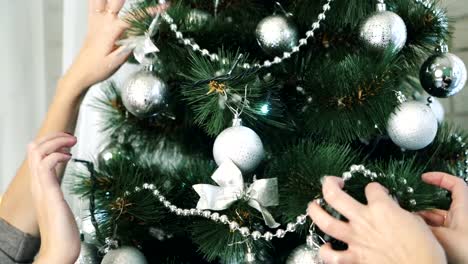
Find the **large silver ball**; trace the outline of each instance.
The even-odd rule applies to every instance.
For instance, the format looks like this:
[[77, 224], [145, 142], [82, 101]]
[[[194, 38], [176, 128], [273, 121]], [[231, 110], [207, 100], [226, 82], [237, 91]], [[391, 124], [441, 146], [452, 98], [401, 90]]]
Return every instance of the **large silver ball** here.
[[263, 144], [259, 136], [250, 128], [243, 126], [234, 126], [226, 129], [218, 135], [215, 141], [213, 149], [213, 156], [219, 167], [225, 160], [231, 160], [242, 172], [246, 173], [251, 172], [257, 168], [257, 167], [263, 159], [265, 155]]
[[409, 101], [411, 102], [406, 102], [400, 105], [390, 117], [387, 126], [387, 131], [392, 141], [397, 145], [404, 149], [411, 150], [418, 150], [424, 148], [433, 142], [436, 136], [438, 128], [438, 121], [432, 110], [424, 103], [416, 101]]
[[122, 89], [122, 101], [127, 110], [138, 118], [147, 118], [158, 114], [166, 108], [168, 103], [168, 86], [162, 79], [156, 76], [152, 71], [143, 70], [132, 75], [124, 85]]
[[81, 249], [80, 254], [78, 258], [75, 263], [76, 264], [95, 264], [99, 263], [98, 252], [98, 251], [97, 247], [91, 244], [83, 242], [81, 242]]
[[125, 246], [114, 250], [110, 250], [104, 257], [101, 263], [102, 264], [147, 264], [147, 261], [144, 255], [137, 249], [133, 247]]
[[281, 15], [273, 15], [267, 17], [260, 21], [256, 29], [256, 34], [257, 40], [262, 49], [267, 53], [273, 55], [277, 55], [290, 50], [297, 45], [299, 36], [297, 27], [292, 21], [285, 16]]
[[390, 11], [379, 11], [367, 18], [361, 26], [360, 33], [360, 38], [367, 48], [373, 51], [382, 52], [393, 47], [393, 51], [397, 53], [404, 47], [407, 39], [407, 29], [405, 24], [401, 17]]
[[310, 247], [306, 244], [300, 246], [293, 250], [293, 251], [288, 257], [286, 263], [289, 264], [322, 264], [323, 262], [320, 257], [319, 254], [318, 249], [315, 249]]
[[428, 93], [434, 96], [443, 98], [455, 95], [463, 89], [467, 80], [467, 71], [465, 65], [461, 59], [452, 53], [443, 53], [429, 57], [423, 64], [420, 71], [420, 80], [423, 87]]

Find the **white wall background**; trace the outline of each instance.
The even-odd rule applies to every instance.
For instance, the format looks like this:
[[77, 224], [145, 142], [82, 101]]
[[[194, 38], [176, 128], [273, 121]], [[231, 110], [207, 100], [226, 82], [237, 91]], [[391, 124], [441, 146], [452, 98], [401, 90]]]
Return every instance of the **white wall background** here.
[[[62, 72], [70, 63], [81, 44], [86, 28], [86, 12], [87, 0], [0, 0], [0, 81], [0, 194], [4, 191], [24, 157], [25, 147], [33, 137], [46, 111], [54, 90], [55, 84]], [[445, 4], [448, 8], [451, 16], [455, 19], [455, 37], [452, 51], [460, 56], [468, 65], [468, 8], [466, 8], [466, 0], [446, 0]], [[74, 153], [81, 157], [90, 156], [99, 145], [98, 135], [94, 125], [98, 122], [99, 117], [87, 109], [80, 114], [81, 125], [77, 133], [81, 142], [86, 144], [79, 144]], [[442, 100], [447, 112], [447, 118], [454, 121], [468, 129], [468, 88], [459, 95], [450, 99]], [[127, 72], [135, 69], [122, 69]]]

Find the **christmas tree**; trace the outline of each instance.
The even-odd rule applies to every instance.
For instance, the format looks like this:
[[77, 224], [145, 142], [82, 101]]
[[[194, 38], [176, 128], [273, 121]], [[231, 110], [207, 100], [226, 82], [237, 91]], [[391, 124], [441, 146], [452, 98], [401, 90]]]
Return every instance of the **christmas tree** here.
[[[138, 2], [127, 11], [126, 20], [132, 26], [118, 44], [134, 50], [130, 62], [142, 66], [121, 88], [109, 81], [102, 90], [103, 96], [94, 99], [94, 106], [107, 117], [102, 132], [110, 139], [95, 161], [75, 160], [74, 173], [80, 180], [73, 188], [75, 193], [90, 201], [90, 218], [95, 228], [95, 243], [104, 255], [103, 263], [321, 263], [316, 249], [328, 239], [336, 247], [347, 246], [323, 234], [305, 215], [308, 202], [321, 197], [321, 178], [325, 175], [341, 175], [346, 182], [344, 190], [365, 204], [364, 187], [375, 180], [385, 186], [402, 208], [411, 211], [448, 207], [451, 198], [447, 192], [422, 183], [419, 174], [430, 171], [441, 171], [468, 178], [468, 134], [444, 121], [438, 99], [455, 95], [464, 87], [467, 76], [463, 62], [446, 48], [451, 34], [447, 15], [437, 2], [418, 0], [378, 0], [365, 1], [301, 0], [264, 1], [256, 0], [175, 0], [170, 2], [147, 0]], [[90, 249], [81, 253], [81, 263], [94, 263], [98, 261]]]

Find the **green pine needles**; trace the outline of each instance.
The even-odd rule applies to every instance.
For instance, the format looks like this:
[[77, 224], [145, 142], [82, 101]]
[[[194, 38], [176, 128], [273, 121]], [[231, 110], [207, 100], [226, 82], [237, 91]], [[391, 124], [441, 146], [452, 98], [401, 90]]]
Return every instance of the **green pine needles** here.
[[[449, 193], [423, 183], [420, 174], [435, 170], [459, 175], [468, 156], [460, 141], [468, 142], [468, 133], [446, 123], [440, 125], [437, 137], [431, 145], [419, 151], [404, 151], [390, 141], [386, 133], [387, 120], [399, 104], [394, 92], [401, 91], [409, 96], [422, 87], [411, 79], [417, 75], [421, 61], [428, 57], [439, 42], [450, 38], [448, 18], [436, 2], [428, 10], [412, 0], [387, 0], [388, 8], [402, 17], [408, 30], [408, 40], [402, 52], [378, 54], [367, 51], [359, 41], [359, 26], [376, 9], [373, 1], [333, 1], [324, 22], [304, 48], [283, 63], [259, 70], [244, 66], [275, 59], [261, 50], [255, 37], [255, 28], [260, 20], [274, 13], [282, 13], [275, 6], [275, 1], [245, 0], [221, 0], [216, 8], [213, 1], [199, 0], [174, 0], [167, 11], [184, 37], [199, 44], [201, 48], [217, 54], [220, 60], [213, 60], [187, 47], [176, 37], [168, 23], [161, 19], [157, 33], [152, 40], [159, 49], [154, 60], [155, 74], [167, 83], [170, 90], [168, 115], [156, 115], [152, 118], [140, 119], [127, 112], [116, 84], [109, 81], [101, 86], [102, 93], [90, 102], [104, 118], [101, 128], [109, 140], [107, 147], [121, 149], [118, 156], [107, 160], [100, 157], [95, 163], [94, 180], [80, 165], [76, 165], [73, 173], [80, 181], [71, 187], [75, 193], [87, 199], [93, 194], [96, 208], [93, 213], [103, 237], [98, 239], [101, 245], [106, 237], [116, 237], [124, 244], [140, 247], [150, 263], [236, 263], [244, 261], [248, 246], [266, 263], [284, 263], [294, 247], [304, 243], [310, 222], [283, 238], [270, 241], [246, 239], [237, 232], [231, 232], [228, 226], [196, 216], [178, 216], [168, 210], [149, 190], [132, 191], [146, 183], [153, 184], [173, 204], [183, 208], [196, 208], [199, 197], [192, 187], [196, 184], [215, 184], [211, 178], [217, 167], [213, 159], [212, 148], [217, 135], [230, 126], [236, 113], [243, 119], [243, 123], [260, 135], [266, 152], [265, 159], [256, 170], [243, 176], [246, 183], [251, 183], [255, 177], [259, 179], [278, 178], [279, 206], [267, 208], [277, 221], [284, 224], [296, 220], [297, 215], [304, 214], [308, 203], [321, 196], [321, 178], [326, 175], [340, 176], [354, 164], [362, 164], [380, 176], [374, 179], [357, 174], [346, 183], [345, 191], [365, 204], [364, 187], [373, 180], [386, 187], [403, 208], [412, 211], [434, 208], [447, 208], [450, 202]], [[280, 2], [285, 10], [293, 13], [292, 20], [298, 27], [300, 36], [304, 36], [325, 2], [317, 0], [285, 0]], [[220, 213], [253, 230], [275, 232], [265, 225], [261, 214], [242, 199]], [[152, 20], [151, 7], [157, 4], [156, 0], [139, 1], [127, 11], [128, 36], [144, 35]], [[195, 11], [203, 17], [198, 25], [188, 18]]]

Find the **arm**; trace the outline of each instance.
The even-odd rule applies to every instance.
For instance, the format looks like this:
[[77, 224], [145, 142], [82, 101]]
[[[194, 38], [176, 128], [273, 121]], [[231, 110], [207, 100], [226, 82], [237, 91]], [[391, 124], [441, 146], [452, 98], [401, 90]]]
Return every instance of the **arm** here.
[[[109, 77], [128, 57], [129, 51], [122, 48], [116, 49], [114, 43], [128, 26], [116, 16], [124, 4], [125, 0], [109, 0], [106, 5], [106, 0], [89, 0], [89, 15], [88, 22], [89, 26], [88, 33], [81, 51], [68, 71], [59, 81], [56, 92], [46, 117], [36, 138], [40, 138], [46, 135], [61, 131], [74, 132], [81, 99], [90, 86]], [[27, 162], [24, 161], [6, 192], [0, 205], [0, 217], [23, 232], [36, 236], [39, 234], [36, 214], [33, 209], [33, 201], [30, 190], [31, 174]], [[60, 166], [58, 175], [62, 176], [64, 166]]]

